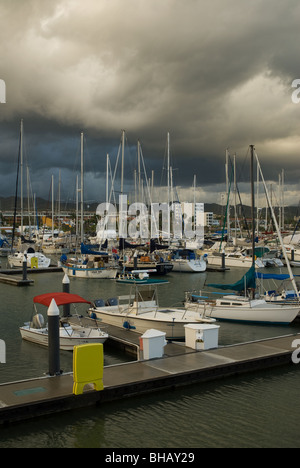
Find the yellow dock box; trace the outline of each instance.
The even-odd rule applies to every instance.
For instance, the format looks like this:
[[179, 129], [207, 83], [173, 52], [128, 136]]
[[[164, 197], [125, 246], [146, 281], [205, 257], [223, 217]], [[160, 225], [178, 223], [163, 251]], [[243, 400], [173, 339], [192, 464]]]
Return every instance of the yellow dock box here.
[[93, 344], [90, 344], [75, 346], [73, 353], [73, 378], [74, 382], [73, 389], [73, 394], [78, 395], [83, 393], [85, 385], [89, 384], [93, 384], [95, 390], [100, 391], [104, 389], [103, 382], [104, 355], [103, 348], [103, 344], [97, 343]]
[[31, 269], [38, 269], [38, 258], [36, 257], [32, 257], [31, 260]]

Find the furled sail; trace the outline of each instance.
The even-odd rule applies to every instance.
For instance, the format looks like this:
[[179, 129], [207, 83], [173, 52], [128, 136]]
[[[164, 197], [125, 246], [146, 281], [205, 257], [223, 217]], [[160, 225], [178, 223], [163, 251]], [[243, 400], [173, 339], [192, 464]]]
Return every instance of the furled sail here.
[[253, 265], [248, 271], [239, 281], [234, 284], [208, 284], [207, 286], [212, 288], [226, 290], [230, 290], [240, 292], [250, 289], [256, 289], [256, 281], [255, 268]]

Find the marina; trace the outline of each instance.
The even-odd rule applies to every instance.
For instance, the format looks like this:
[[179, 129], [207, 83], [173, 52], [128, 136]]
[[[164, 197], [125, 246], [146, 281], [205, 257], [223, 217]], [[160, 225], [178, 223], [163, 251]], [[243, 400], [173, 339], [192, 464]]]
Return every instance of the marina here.
[[[0, 330], [7, 329], [3, 337], [7, 343], [7, 364], [1, 364], [0, 394], [1, 398], [0, 419], [4, 428], [8, 422], [22, 424], [27, 418], [39, 421], [41, 415], [52, 415], [57, 419], [61, 413], [71, 415], [76, 411], [95, 407], [99, 409], [105, 405], [142, 398], [153, 398], [155, 394], [201, 385], [199, 389], [210, 382], [219, 382], [220, 387], [231, 378], [238, 379], [242, 376], [278, 369], [298, 369], [291, 361], [294, 340], [299, 339], [300, 325], [296, 322], [290, 326], [262, 326], [219, 323], [220, 327], [219, 348], [206, 351], [197, 351], [187, 347], [182, 343], [169, 343], [165, 346], [163, 358], [144, 361], [140, 349], [141, 335], [130, 330], [108, 326], [108, 339], [104, 345], [105, 363], [103, 379], [104, 392], [96, 392], [87, 387], [83, 395], [73, 396], [72, 353], [61, 351], [61, 365], [64, 374], [55, 378], [47, 376], [48, 350], [34, 344], [22, 342], [16, 328], [29, 318], [31, 297], [49, 290], [58, 291], [62, 288], [63, 271], [36, 273], [34, 285], [29, 288], [21, 289], [26, 293], [22, 304], [14, 301], [15, 312], [9, 316], [14, 326], [8, 329], [1, 324], [8, 323], [2, 308], [0, 315]], [[162, 306], [172, 303], [178, 303], [184, 299], [184, 291], [191, 287], [202, 286], [207, 282], [219, 281], [220, 275], [226, 275], [226, 282], [235, 279], [238, 272], [229, 270], [225, 273], [183, 274], [171, 273], [161, 302]], [[103, 288], [112, 297], [126, 292], [130, 286], [113, 280], [89, 281], [77, 279], [70, 283], [71, 292], [74, 288], [83, 296], [93, 300], [103, 293]], [[89, 321], [86, 309], [78, 311]], [[8, 285], [2, 284], [0, 288], [5, 289]]]
[[[295, 74], [296, 67], [299, 7], [294, 0], [250, 3], [195, 0], [191, 2], [131, 0], [124, 9], [124, 1], [89, 0], [85, 3], [55, 1], [51, 2], [1, 2], [0, 29], [2, 36], [0, 92], [0, 448], [106, 448], [114, 451], [100, 453], [100, 462], [202, 462], [202, 448], [300, 448], [300, 254], [299, 139], [300, 79]], [[154, 450], [150, 461], [134, 453], [138, 448]]]

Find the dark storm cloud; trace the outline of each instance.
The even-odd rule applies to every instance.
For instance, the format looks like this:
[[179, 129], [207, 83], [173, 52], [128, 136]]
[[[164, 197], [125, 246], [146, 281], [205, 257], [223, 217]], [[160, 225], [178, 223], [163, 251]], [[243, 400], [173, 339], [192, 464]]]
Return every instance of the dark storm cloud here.
[[[266, 178], [275, 178], [282, 167], [286, 168], [289, 183], [298, 183], [299, 119], [300, 107], [291, 102], [291, 84], [300, 73], [297, 61], [298, 53], [300, 6], [298, 0], [208, 0], [131, 0], [127, 2], [120, 0], [52, 0], [0, 0], [0, 37], [1, 45], [0, 78], [5, 80], [7, 88], [7, 104], [0, 106], [0, 172], [1, 194], [11, 187], [7, 180], [14, 174], [17, 155], [19, 121], [23, 117], [32, 179], [41, 190], [43, 177], [48, 179], [52, 171], [60, 169], [70, 185], [78, 156], [80, 132], [84, 131], [88, 149], [89, 165], [88, 174], [90, 197], [97, 198], [105, 177], [106, 154], [116, 157], [121, 131], [125, 127], [132, 154], [137, 140], [141, 140], [148, 171], [154, 169], [158, 181], [163, 164], [167, 131], [171, 133], [171, 149], [178, 185], [189, 186], [194, 174], [203, 187], [224, 182], [224, 154], [227, 146], [243, 160], [249, 144], [254, 144], [262, 160]], [[127, 177], [132, 178], [133, 160], [129, 165]]]

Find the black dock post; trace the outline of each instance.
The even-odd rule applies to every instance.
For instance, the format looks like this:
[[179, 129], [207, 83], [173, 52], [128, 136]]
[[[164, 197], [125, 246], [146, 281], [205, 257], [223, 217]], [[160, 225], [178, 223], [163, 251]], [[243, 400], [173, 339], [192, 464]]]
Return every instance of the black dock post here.
[[[63, 284], [63, 292], [66, 293], [70, 293], [70, 281], [67, 274], [65, 274], [62, 284]], [[67, 304], [63, 306], [63, 317], [70, 317], [70, 304]]]
[[49, 376], [57, 376], [61, 374], [60, 367], [60, 346], [59, 329], [60, 323], [59, 310], [56, 303], [53, 298], [47, 313], [48, 317], [48, 339], [49, 361]]
[[295, 260], [295, 250], [293, 247], [291, 250], [291, 261], [294, 262]]
[[225, 262], [225, 253], [223, 250], [222, 257], [222, 270], [224, 270], [224, 272], [226, 267]]
[[27, 255], [28, 254], [24, 253], [23, 260], [23, 281], [27, 281]]

